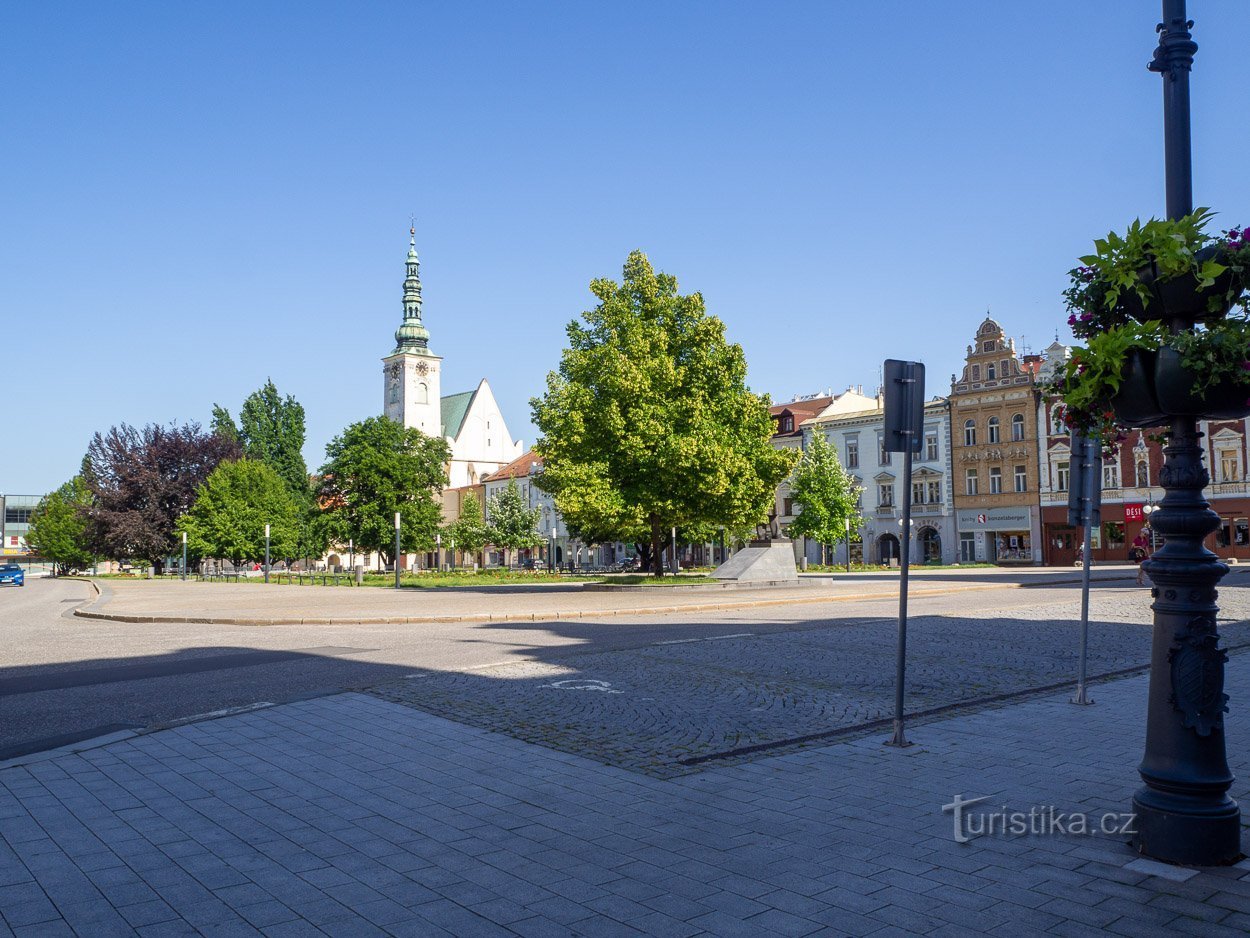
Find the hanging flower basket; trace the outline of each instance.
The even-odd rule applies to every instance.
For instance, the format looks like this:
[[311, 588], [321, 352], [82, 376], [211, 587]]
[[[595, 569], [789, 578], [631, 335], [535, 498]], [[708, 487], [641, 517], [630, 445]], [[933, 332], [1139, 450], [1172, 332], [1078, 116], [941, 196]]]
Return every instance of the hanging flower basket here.
[[1212, 381], [1203, 380], [1200, 370], [1183, 364], [1181, 351], [1165, 345], [1157, 351], [1154, 374], [1154, 386], [1159, 408], [1168, 415], [1209, 419], [1239, 419], [1250, 415], [1250, 383], [1235, 376], [1221, 376]]
[[1109, 405], [1118, 423], [1130, 428], [1145, 428], [1165, 425], [1170, 419], [1167, 413], [1160, 407], [1155, 388], [1158, 352], [1147, 349], [1133, 349], [1127, 353], [1119, 390], [1110, 397]]
[[1162, 277], [1157, 263], [1153, 260], [1138, 271], [1139, 279], [1149, 292], [1149, 302], [1144, 303], [1136, 289], [1122, 293], [1120, 302], [1125, 313], [1138, 321], [1184, 319], [1200, 322], [1224, 318], [1233, 304], [1237, 279], [1233, 270], [1222, 263], [1226, 253], [1220, 246], [1209, 246], [1194, 253], [1195, 266], [1198, 270], [1207, 269], [1213, 271], [1215, 267], [1208, 267], [1208, 262], [1213, 262], [1222, 270], [1206, 283], [1192, 269], [1172, 278]]

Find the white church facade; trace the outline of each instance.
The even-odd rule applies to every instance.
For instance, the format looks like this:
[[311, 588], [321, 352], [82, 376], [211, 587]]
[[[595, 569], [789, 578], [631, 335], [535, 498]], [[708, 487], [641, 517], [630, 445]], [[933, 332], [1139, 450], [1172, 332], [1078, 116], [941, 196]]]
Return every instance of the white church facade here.
[[423, 324], [419, 262], [415, 244], [415, 229], [410, 229], [410, 243], [403, 286], [403, 322], [395, 334], [395, 349], [383, 359], [384, 416], [447, 441], [452, 455], [448, 468], [448, 488], [480, 485], [481, 479], [514, 461], [524, 453], [523, 442], [512, 438], [488, 381], [483, 378], [473, 390], [443, 396], [442, 387], [443, 358], [429, 349], [429, 332]]

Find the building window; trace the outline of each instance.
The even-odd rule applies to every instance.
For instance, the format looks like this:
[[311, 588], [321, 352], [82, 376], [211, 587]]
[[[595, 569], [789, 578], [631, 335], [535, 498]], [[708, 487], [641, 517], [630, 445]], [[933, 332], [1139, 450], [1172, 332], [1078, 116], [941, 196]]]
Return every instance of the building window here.
[[925, 454], [926, 461], [935, 461], [938, 457], [938, 437], [936, 433], [926, 433]]
[[983, 352], [990, 352], [994, 351], [994, 343], [991, 339], [983, 342]]
[[6, 524], [28, 524], [35, 510], [35, 506], [5, 506], [4, 519]]
[[927, 483], [928, 491], [928, 495], [927, 500], [929, 504], [940, 504], [942, 501], [942, 483], [939, 481], [931, 481]]
[[1002, 472], [1000, 467], [994, 467], [989, 470], [990, 494], [1002, 494]]
[[1014, 469], [1015, 492], [1020, 493], [1027, 491], [1027, 467], [1024, 465], [1017, 465]]
[[1023, 414], [1015, 414], [1011, 419], [1011, 438], [1013, 442], [1019, 442], [1024, 440], [1024, 418]]
[[891, 465], [891, 453], [885, 447], [885, 442], [884, 435], [879, 433], [877, 438], [879, 453], [879, 465]]
[[1111, 464], [1104, 464], [1103, 471], [1102, 486], [1103, 490], [1114, 489], [1119, 489], [1119, 469], [1118, 464], [1113, 463]]
[[970, 419], [964, 423], [964, 446], [972, 446], [976, 444], [976, 426], [974, 420]]
[[1136, 463], [1136, 467], [1135, 471], [1136, 477], [1136, 485], [1139, 487], [1146, 487], [1150, 486], [1148, 461], [1145, 459], [1139, 459]]
[[1010, 373], [1008, 362], [1008, 360], [1002, 360], [1000, 363], [1000, 377], [1006, 378]]
[[925, 500], [924, 483], [920, 482], [913, 483], [912, 500], [914, 504], [924, 504]]
[[977, 382], [981, 381], [981, 370], [979, 365], [973, 365], [971, 368], [971, 375], [972, 381]]
[[853, 438], [846, 438], [846, 459], [847, 467], [853, 469], [859, 467], [859, 463], [858, 440]]
[[417, 384], [415, 402], [418, 404], [424, 404], [428, 403], [428, 387], [426, 383], [422, 382]]
[[781, 418], [781, 432], [786, 433], [793, 432], [794, 424], [792, 415], [786, 415]]
[[882, 507], [893, 507], [893, 498], [894, 488], [892, 483], [883, 483], [879, 485], [879, 505]]
[[1068, 432], [1066, 427], [1062, 418], [1062, 405], [1056, 405], [1051, 412], [1052, 435], [1066, 435]]
[[987, 428], [988, 443], [993, 444], [1000, 443], [1000, 423], [998, 417], [994, 416], [989, 418]]
[[1219, 449], [1218, 456], [1220, 471], [1220, 482], [1235, 482], [1240, 480], [1240, 461], [1238, 449]]
[[978, 494], [978, 481], [977, 470], [973, 468], [966, 469], [965, 484], [965, 493], [969, 496], [974, 496]]
[[785, 498], [783, 501], [783, 514], [786, 516], [793, 516], [794, 513], [793, 508], [793, 498]]
[[987, 381], [992, 381], [996, 379], [996, 371], [995, 364], [991, 362], [986, 365], [986, 377]]
[[1056, 490], [1062, 492], [1068, 491], [1070, 470], [1069, 462], [1065, 461], [1056, 463]]

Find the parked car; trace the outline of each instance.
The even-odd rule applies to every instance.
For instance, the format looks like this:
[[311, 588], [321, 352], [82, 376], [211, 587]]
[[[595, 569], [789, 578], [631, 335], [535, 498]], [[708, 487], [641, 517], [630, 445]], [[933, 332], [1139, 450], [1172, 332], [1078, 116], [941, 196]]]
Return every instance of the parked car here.
[[13, 584], [20, 587], [24, 585], [24, 579], [25, 575], [23, 570], [18, 564], [0, 564], [0, 584]]

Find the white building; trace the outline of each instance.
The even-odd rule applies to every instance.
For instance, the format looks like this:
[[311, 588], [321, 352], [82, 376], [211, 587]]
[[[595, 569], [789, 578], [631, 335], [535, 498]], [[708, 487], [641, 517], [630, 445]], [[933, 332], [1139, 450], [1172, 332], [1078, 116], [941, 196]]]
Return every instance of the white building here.
[[452, 449], [447, 481], [450, 487], [477, 485], [482, 478], [522, 456], [524, 443], [511, 437], [498, 404], [485, 378], [473, 390], [445, 396], [441, 394], [442, 358], [429, 349], [429, 333], [422, 321], [419, 263], [415, 245], [415, 229], [410, 229], [410, 246], [406, 261], [403, 300], [404, 320], [395, 334], [396, 348], [383, 361], [384, 389], [384, 414], [391, 419], [417, 429], [430, 436], [443, 437]]
[[[861, 510], [864, 520], [860, 530], [851, 532], [851, 561], [878, 564], [897, 563], [901, 555], [903, 454], [884, 451], [884, 399], [879, 395], [871, 397], [850, 389], [834, 399], [821, 413], [801, 423], [805, 439], [822, 432], [856, 482], [862, 487]], [[956, 551], [955, 518], [950, 484], [951, 466], [949, 403], [945, 398], [934, 398], [925, 404], [921, 451], [913, 455], [911, 561], [916, 564], [928, 562], [954, 563]], [[808, 562], [820, 562], [820, 545], [808, 544]], [[836, 545], [834, 562], [846, 562], [845, 547]]]

